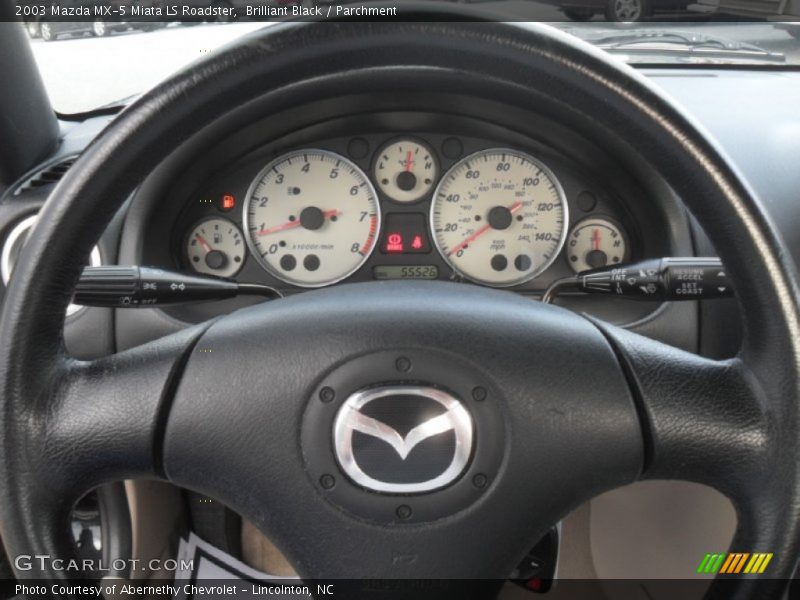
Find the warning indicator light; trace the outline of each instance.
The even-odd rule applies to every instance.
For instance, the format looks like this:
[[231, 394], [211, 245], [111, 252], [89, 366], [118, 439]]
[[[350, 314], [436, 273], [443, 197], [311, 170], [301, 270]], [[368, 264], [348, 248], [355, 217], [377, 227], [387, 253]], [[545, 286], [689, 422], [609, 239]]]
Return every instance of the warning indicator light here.
[[219, 209], [224, 212], [227, 212], [234, 209], [236, 205], [236, 200], [234, 196], [230, 194], [223, 194], [220, 200]]
[[387, 240], [385, 250], [388, 253], [402, 253], [404, 250], [404, 243], [402, 235], [398, 233], [388, 233]]
[[382, 253], [389, 254], [421, 254], [431, 252], [431, 247], [427, 231], [426, 216], [421, 213], [388, 213], [385, 218], [384, 233], [379, 246]]

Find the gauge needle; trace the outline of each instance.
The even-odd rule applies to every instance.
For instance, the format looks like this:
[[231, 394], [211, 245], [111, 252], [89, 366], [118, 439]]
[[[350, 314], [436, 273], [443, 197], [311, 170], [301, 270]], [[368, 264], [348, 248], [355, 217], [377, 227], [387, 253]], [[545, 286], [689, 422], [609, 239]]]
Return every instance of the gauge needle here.
[[[455, 247], [448, 253], [448, 256], [453, 255], [467, 246], [487, 231], [492, 228], [490, 224], [487, 223], [465, 239]], [[509, 212], [512, 214], [516, 213], [523, 205], [522, 201], [518, 201], [508, 208]]]
[[413, 160], [412, 155], [412, 151], [408, 151], [405, 163], [405, 169], [408, 173], [412, 170], [414, 161]]
[[599, 250], [600, 248], [600, 236], [599, 229], [595, 228], [593, 232], [592, 240], [593, 242], [594, 250]]
[[[258, 231], [258, 235], [261, 236], [270, 234], [294, 228], [301, 226], [301, 221], [297, 218], [296, 220], [287, 222], [281, 225], [276, 226]], [[342, 213], [335, 209], [334, 210], [330, 210], [323, 213], [324, 218], [327, 219], [334, 216], [338, 216]]]
[[197, 232], [196, 236], [198, 241], [205, 251], [207, 253], [211, 252], [213, 249], [203, 236]]

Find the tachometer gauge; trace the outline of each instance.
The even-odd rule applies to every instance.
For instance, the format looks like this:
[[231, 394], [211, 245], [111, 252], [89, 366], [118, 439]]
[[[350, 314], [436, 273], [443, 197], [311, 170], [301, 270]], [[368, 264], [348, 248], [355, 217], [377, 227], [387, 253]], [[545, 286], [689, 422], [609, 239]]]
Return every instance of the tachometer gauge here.
[[357, 270], [374, 249], [380, 225], [380, 209], [375, 191], [365, 174], [353, 163], [337, 154], [320, 150], [301, 150], [284, 155], [266, 166], [258, 175], [248, 191], [244, 217], [248, 243], [259, 261], [269, 272], [286, 282], [303, 287], [318, 287], [342, 280]]
[[490, 149], [468, 156], [453, 166], [443, 177], [434, 195], [431, 212], [431, 223], [437, 248], [456, 272], [476, 282], [501, 287], [523, 283], [537, 276], [553, 262], [564, 243], [568, 210], [563, 190], [555, 176], [543, 163], [525, 153], [506, 149]]
[[618, 225], [606, 218], [589, 218], [581, 221], [573, 227], [568, 236], [567, 253], [570, 266], [576, 273], [590, 269], [627, 261], [627, 245], [623, 231]]
[[244, 262], [245, 254], [245, 246], [241, 233], [236, 225], [227, 219], [221, 218], [209, 218], [196, 225], [190, 232], [187, 239], [187, 246], [186, 250], [189, 263], [194, 270], [201, 273], [225, 277], [233, 277], [241, 268]]
[[417, 201], [430, 192], [435, 182], [438, 170], [433, 151], [423, 143], [410, 139], [402, 139], [389, 143], [378, 152], [374, 167], [374, 177], [381, 191], [397, 203], [409, 203]]

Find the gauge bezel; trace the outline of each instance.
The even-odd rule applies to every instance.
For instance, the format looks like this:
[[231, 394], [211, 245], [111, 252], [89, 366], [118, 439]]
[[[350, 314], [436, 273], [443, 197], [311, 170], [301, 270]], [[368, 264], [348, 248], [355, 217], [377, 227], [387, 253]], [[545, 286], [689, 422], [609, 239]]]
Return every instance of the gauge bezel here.
[[[417, 136], [409, 135], [398, 135], [381, 144], [374, 153], [370, 166], [370, 176], [374, 179], [375, 189], [381, 193], [385, 198], [392, 202], [402, 206], [409, 206], [417, 204], [423, 201], [433, 193], [441, 179], [442, 172], [440, 159], [432, 144]], [[411, 200], [399, 200], [388, 193], [379, 184], [376, 170], [379, 158], [385, 149], [402, 141], [408, 141], [419, 145], [427, 149], [434, 164], [434, 173], [433, 182], [428, 191]]]
[[[569, 227], [567, 238], [569, 238], [576, 229], [584, 227], [587, 222], [592, 221], [604, 221], [614, 226], [619, 232], [625, 245], [625, 251], [619, 264], [626, 262], [631, 260], [631, 252], [630, 237], [620, 221], [616, 218], [612, 217], [605, 213], [597, 213], [599, 214], [585, 216]], [[571, 271], [577, 274], [583, 271], [575, 271], [570, 258], [569, 247], [565, 245], [564, 258]], [[614, 266], [610, 264], [606, 266]]]
[[[181, 254], [183, 261], [192, 272], [202, 275], [207, 275], [228, 278], [233, 278], [240, 273], [247, 261], [250, 251], [246, 243], [246, 239], [242, 230], [233, 220], [225, 216], [211, 215], [206, 215], [197, 220], [186, 230], [183, 239]], [[213, 273], [202, 272], [195, 269], [188, 254], [188, 248], [191, 237], [191, 233], [197, 229], [201, 224], [214, 220], [219, 220], [226, 221], [237, 230], [245, 242], [245, 245], [242, 260], [237, 270], [232, 275], [217, 275]]]
[[[381, 232], [382, 220], [381, 201], [371, 179], [356, 162], [338, 153], [318, 148], [302, 148], [284, 153], [271, 160], [266, 166], [259, 170], [248, 187], [242, 209], [242, 221], [247, 247], [259, 265], [269, 274], [285, 284], [306, 289], [322, 288], [342, 282], [362, 268], [375, 251]], [[371, 248], [353, 268], [340, 277], [328, 281], [317, 283], [306, 283], [289, 280], [274, 269], [262, 257], [252, 238], [248, 213], [253, 192], [266, 174], [277, 165], [292, 157], [311, 153], [324, 155], [348, 164], [363, 177], [368, 191], [372, 194], [375, 203], [376, 223], [375, 237]]]
[[[430, 203], [429, 220], [430, 233], [436, 248], [444, 262], [448, 265], [456, 275], [470, 282], [489, 287], [498, 288], [510, 288], [528, 283], [539, 276], [552, 266], [562, 253], [568, 233], [571, 229], [569, 225], [569, 207], [566, 194], [560, 181], [550, 167], [541, 160], [524, 151], [503, 147], [493, 147], [474, 152], [462, 158], [456, 162], [442, 175], [435, 189]], [[561, 233], [557, 244], [550, 258], [537, 269], [517, 280], [510, 282], [492, 282], [468, 275], [460, 270], [443, 251], [435, 231], [434, 215], [441, 189], [445, 184], [450, 174], [464, 164], [486, 154], [504, 154], [514, 155], [529, 161], [538, 167], [552, 181], [563, 208]]]
[[[22, 236], [27, 236], [38, 220], [40, 213], [35, 213], [23, 218], [15, 224], [4, 238], [2, 242], [2, 248], [0, 251], [0, 276], [3, 286], [7, 287], [10, 281], [13, 269], [11, 262], [11, 252], [14, 246]], [[100, 266], [103, 264], [99, 246], [95, 244], [90, 253], [88, 266]], [[71, 317], [76, 315], [83, 311], [89, 307], [70, 303], [66, 310], [66, 317]]]

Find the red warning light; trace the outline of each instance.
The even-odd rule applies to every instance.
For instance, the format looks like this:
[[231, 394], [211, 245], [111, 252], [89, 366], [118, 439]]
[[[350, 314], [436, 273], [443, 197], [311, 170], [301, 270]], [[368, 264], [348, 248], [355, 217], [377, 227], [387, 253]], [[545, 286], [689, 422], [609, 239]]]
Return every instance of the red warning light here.
[[387, 237], [386, 252], [391, 253], [402, 253], [404, 250], [404, 244], [403, 239], [401, 234], [397, 233], [390, 233]]
[[223, 211], [229, 211], [235, 208], [236, 204], [236, 201], [234, 196], [230, 194], [224, 194], [221, 199], [219, 207]]
[[426, 216], [421, 213], [390, 213], [385, 216], [384, 232], [380, 242], [380, 251], [385, 254], [424, 254], [431, 252], [431, 245], [427, 233]]

